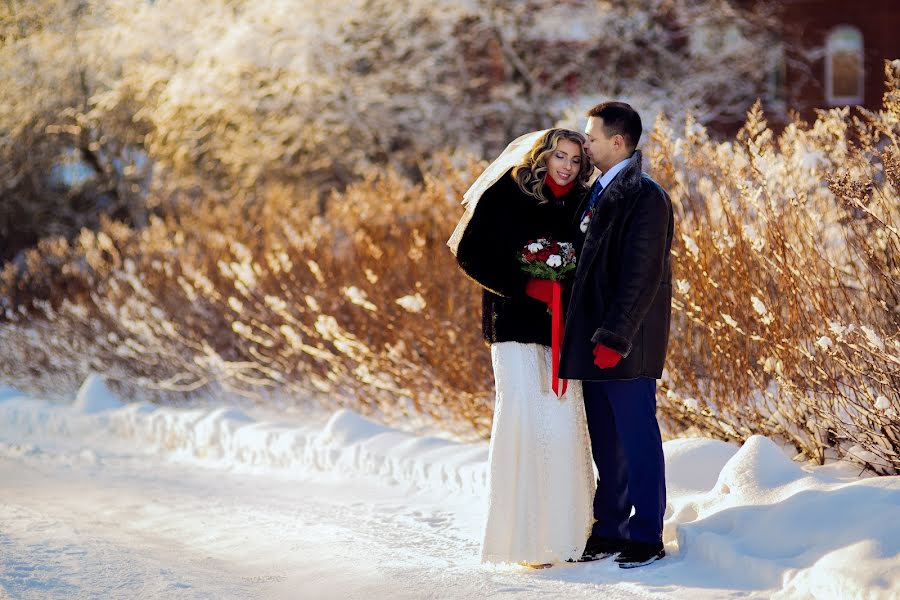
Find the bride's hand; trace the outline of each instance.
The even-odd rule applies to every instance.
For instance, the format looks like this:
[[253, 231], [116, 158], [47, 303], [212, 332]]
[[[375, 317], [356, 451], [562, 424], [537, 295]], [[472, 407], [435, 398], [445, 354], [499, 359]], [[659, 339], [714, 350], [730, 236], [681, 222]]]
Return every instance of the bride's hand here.
[[554, 282], [550, 280], [546, 279], [531, 278], [527, 283], [525, 289], [526, 295], [549, 305], [552, 303]]

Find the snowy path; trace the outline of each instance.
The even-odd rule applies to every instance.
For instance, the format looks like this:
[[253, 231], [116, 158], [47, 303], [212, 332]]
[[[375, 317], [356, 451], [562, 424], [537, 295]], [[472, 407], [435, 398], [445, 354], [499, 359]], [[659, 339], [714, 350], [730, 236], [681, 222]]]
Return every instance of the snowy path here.
[[[370, 596], [389, 578], [393, 597], [414, 597], [426, 578], [465, 559], [477, 548], [454, 532], [445, 510], [421, 500], [412, 508], [406, 495], [368, 485], [351, 486], [324, 483], [271, 481], [252, 475], [235, 475], [129, 462], [115, 466], [76, 465], [57, 468], [6, 460], [0, 463], [0, 478], [17, 484], [0, 492], [0, 521], [3, 525], [0, 567], [0, 580], [13, 597], [172, 597], [217, 598], [292, 597], [292, 591], [304, 592], [295, 597], [326, 597], [328, 592], [353, 597]], [[432, 559], [421, 554], [431, 550], [436, 554]]]
[[462, 598], [477, 597], [654, 598], [793, 597], [892, 598], [900, 592], [900, 478], [855, 479], [836, 469], [820, 469], [813, 476], [788, 461], [763, 437], [741, 449], [705, 439], [667, 442], [671, 495], [666, 537], [670, 557], [649, 567], [625, 572], [608, 561], [532, 571], [516, 567], [486, 567], [478, 563], [478, 545], [483, 509], [486, 444], [460, 444], [396, 432], [343, 410], [323, 422], [300, 426], [258, 422], [233, 409], [193, 410], [117, 404], [96, 381], [88, 381], [72, 407], [0, 393], [0, 598]]

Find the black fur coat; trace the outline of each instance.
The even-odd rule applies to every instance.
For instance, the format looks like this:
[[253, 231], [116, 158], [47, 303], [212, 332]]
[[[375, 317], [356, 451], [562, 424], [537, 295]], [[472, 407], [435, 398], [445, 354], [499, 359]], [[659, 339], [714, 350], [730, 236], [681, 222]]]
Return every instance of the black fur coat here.
[[[525, 295], [525, 287], [529, 278], [516, 258], [527, 243], [541, 237], [551, 238], [559, 241], [569, 241], [571, 237], [570, 224], [586, 190], [576, 187], [562, 198], [543, 203], [521, 191], [510, 171], [483, 194], [458, 246], [457, 259], [459, 265], [466, 274], [484, 288], [482, 308], [482, 325], [483, 337], [488, 344], [510, 341], [551, 345], [551, 319], [546, 304]], [[545, 187], [544, 196], [553, 199], [553, 194]]]

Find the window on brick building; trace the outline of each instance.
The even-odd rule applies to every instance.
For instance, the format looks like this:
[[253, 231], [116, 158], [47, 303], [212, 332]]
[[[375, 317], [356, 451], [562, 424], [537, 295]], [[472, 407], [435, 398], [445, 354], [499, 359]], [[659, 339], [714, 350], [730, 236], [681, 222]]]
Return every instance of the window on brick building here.
[[831, 105], [862, 104], [864, 99], [864, 75], [863, 38], [861, 32], [856, 28], [845, 24], [832, 29], [828, 35], [826, 43], [825, 85], [826, 91], [826, 101]]

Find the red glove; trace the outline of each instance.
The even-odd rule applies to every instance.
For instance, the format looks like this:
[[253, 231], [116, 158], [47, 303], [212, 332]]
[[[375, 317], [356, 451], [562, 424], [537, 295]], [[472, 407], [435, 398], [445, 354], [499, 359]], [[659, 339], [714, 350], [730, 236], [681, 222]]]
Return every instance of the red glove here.
[[553, 296], [553, 282], [547, 279], [531, 278], [526, 285], [525, 291], [528, 296], [545, 303], [549, 306], [551, 305]]
[[594, 364], [602, 369], [611, 368], [617, 365], [622, 358], [622, 355], [615, 351], [603, 345], [598, 343], [593, 350], [594, 357]]

